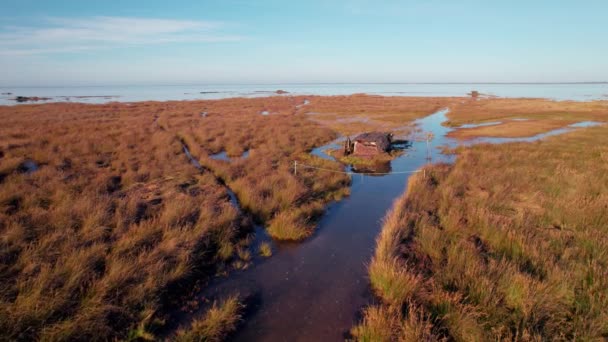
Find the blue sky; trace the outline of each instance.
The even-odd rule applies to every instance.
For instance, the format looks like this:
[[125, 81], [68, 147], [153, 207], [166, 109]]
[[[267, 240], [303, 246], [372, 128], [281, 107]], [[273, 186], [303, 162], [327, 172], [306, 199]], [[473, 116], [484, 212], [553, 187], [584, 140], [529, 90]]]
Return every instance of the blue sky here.
[[166, 84], [325, 82], [547, 82], [608, 81], [608, 25], [606, 21], [608, 1], [540, 0], [533, 1], [417, 0], [404, 1], [358, 0], [336, 1], [243, 1], [237, 0], [147, 1], [78, 1], [2, 0], [0, 18], [0, 85], [11, 86]]

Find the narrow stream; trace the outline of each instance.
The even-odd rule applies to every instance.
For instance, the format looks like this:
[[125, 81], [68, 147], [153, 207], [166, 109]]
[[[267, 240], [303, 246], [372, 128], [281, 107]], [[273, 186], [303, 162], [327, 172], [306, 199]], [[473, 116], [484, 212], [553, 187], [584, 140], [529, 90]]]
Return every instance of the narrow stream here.
[[[349, 329], [357, 322], [360, 310], [374, 300], [368, 282], [366, 264], [371, 258], [384, 216], [404, 190], [411, 174], [396, 173], [417, 170], [429, 162], [453, 162], [455, 156], [441, 154], [438, 146], [456, 146], [459, 142], [446, 136], [453, 129], [441, 125], [445, 121], [448, 110], [444, 109], [414, 122], [423, 133], [432, 132], [434, 136], [428, 152], [426, 141], [414, 141], [405, 154], [392, 161], [390, 167], [394, 173], [382, 176], [353, 175], [350, 196], [339, 202], [329, 205], [313, 236], [302, 243], [276, 243], [273, 257], [262, 262], [255, 262], [248, 270], [232, 272], [228, 277], [213, 279], [199, 296], [199, 300], [212, 301], [237, 292], [247, 303], [247, 312], [242, 324], [230, 339], [236, 341], [343, 341], [348, 335]], [[525, 141], [537, 140], [552, 135], [570, 131], [572, 127], [524, 139], [478, 140], [466, 143]], [[325, 149], [335, 147], [338, 142], [333, 142], [325, 146], [313, 150], [312, 154], [322, 158], [334, 159], [324, 153]], [[232, 194], [232, 201], [238, 206], [237, 198]], [[261, 233], [261, 226], [255, 229]]]
[[[226, 151], [222, 151], [222, 152], [211, 155], [210, 156], [211, 159], [224, 161], [229, 162], [231, 162], [233, 158], [229, 156], [228, 155]], [[241, 156], [236, 158], [246, 159], [249, 157], [250, 151], [246, 150]]]

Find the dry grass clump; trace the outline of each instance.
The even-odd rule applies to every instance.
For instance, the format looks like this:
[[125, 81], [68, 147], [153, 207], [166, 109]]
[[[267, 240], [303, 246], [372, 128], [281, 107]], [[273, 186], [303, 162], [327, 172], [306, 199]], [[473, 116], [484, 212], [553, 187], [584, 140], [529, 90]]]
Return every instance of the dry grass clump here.
[[407, 266], [396, 259], [384, 260], [374, 259], [369, 267], [369, 275], [372, 287], [378, 294], [384, 300], [388, 303], [399, 305], [404, 303], [414, 295], [420, 286], [422, 278], [418, 275], [408, 270]]
[[182, 329], [178, 330], [175, 340], [187, 342], [196, 341], [222, 341], [230, 333], [235, 330], [238, 323], [241, 318], [241, 313], [243, 309], [243, 305], [238, 300], [238, 296], [232, 296], [219, 303], [214, 303], [212, 307], [200, 318], [193, 321], [188, 329]]
[[260, 244], [259, 249], [259, 254], [264, 257], [268, 257], [272, 256], [273, 252], [272, 249], [271, 244], [267, 242], [264, 242]]
[[277, 214], [270, 222], [270, 224], [267, 228], [269, 234], [274, 238], [280, 240], [291, 240], [295, 241], [303, 239], [311, 235], [317, 218], [322, 214], [324, 207], [318, 202], [313, 202], [312, 204], [304, 205], [298, 208], [294, 208], [283, 211]]
[[368, 307], [364, 310], [362, 322], [351, 330], [352, 336], [358, 341], [366, 342], [393, 341], [413, 342], [424, 341], [438, 341], [443, 340], [433, 333], [429, 315], [424, 312], [424, 309], [417, 307], [411, 302], [407, 307], [407, 311], [405, 315], [402, 312], [401, 308], [396, 306], [378, 305]]
[[460, 150], [455, 166], [439, 165], [427, 168], [427, 179], [417, 175], [410, 180], [407, 192], [388, 215], [370, 269], [372, 285], [384, 302], [379, 307], [370, 309], [353, 333], [358, 339], [366, 340], [369, 334], [395, 340], [397, 327], [410, 319], [410, 307], [426, 311], [432, 336], [464, 341], [477, 340], [601, 340], [608, 336], [608, 245], [606, 208], [608, 204], [608, 128], [596, 127], [571, 133], [540, 142], [498, 145], [482, 145]]

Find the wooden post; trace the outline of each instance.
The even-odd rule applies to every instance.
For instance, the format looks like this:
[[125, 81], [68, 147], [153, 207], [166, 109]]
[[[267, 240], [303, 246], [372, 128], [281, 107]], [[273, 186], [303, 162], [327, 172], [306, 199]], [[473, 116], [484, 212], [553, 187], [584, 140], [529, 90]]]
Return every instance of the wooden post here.
[[427, 153], [427, 160], [430, 161], [432, 160], [431, 151], [430, 147], [431, 133], [427, 133], [426, 137]]
[[294, 160], [294, 175], [297, 176], [297, 161]]

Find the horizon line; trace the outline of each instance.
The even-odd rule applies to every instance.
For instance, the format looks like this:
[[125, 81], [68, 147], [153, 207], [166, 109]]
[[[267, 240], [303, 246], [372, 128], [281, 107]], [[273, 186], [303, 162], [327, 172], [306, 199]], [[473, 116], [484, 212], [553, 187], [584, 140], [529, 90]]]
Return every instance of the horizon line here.
[[174, 86], [201, 86], [224, 85], [258, 85], [262, 86], [279, 85], [352, 85], [356, 84], [371, 85], [381, 85], [385, 84], [400, 85], [400, 84], [407, 85], [558, 85], [562, 84], [566, 85], [585, 84], [608, 84], [608, 81], [565, 81], [561, 82], [267, 82], [260, 83], [256, 82], [229, 82], [207, 83], [187, 83], [155, 84], [151, 83], [145, 84], [115, 84], [93, 85], [36, 85], [12, 86], [0, 85], [0, 88], [59, 88], [82, 87], [119, 87], [154, 86], [165, 86], [169, 87]]

